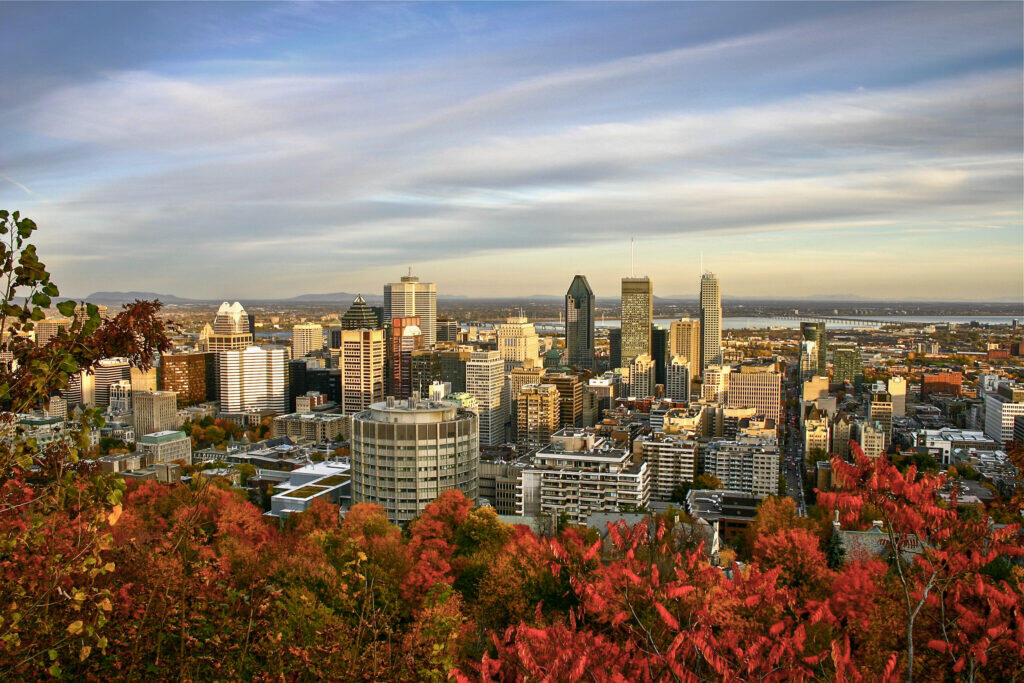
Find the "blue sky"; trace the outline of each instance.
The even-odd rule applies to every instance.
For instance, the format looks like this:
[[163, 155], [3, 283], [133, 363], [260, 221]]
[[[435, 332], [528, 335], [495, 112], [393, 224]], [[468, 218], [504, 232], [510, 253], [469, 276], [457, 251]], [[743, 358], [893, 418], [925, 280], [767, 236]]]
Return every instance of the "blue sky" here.
[[637, 237], [639, 269], [653, 277], [657, 295], [696, 294], [699, 257], [721, 277], [725, 296], [821, 296], [961, 300], [1022, 300], [1023, 31], [1022, 3], [650, 3], [301, 4], [239, 3], [2, 3], [0, 9], [0, 204], [38, 219], [40, 254], [67, 293], [133, 288], [206, 298], [284, 297], [307, 292], [376, 291], [410, 266], [444, 293], [489, 296], [563, 293], [576, 272], [586, 273], [600, 296], [613, 296], [629, 266], [629, 238]]

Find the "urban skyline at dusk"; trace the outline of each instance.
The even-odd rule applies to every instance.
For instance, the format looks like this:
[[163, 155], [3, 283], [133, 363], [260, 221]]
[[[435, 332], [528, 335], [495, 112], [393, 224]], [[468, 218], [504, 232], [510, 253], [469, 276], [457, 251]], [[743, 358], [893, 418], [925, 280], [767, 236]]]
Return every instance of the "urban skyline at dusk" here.
[[585, 273], [598, 297], [613, 297], [630, 266], [629, 237], [637, 238], [637, 271], [653, 278], [655, 296], [696, 296], [699, 258], [724, 281], [726, 297], [1020, 301], [1022, 278], [1022, 5], [1014, 3], [807, 4], [313, 4], [79, 5], [7, 3], [0, 16], [11, 30], [0, 58], [0, 202], [51, 227], [39, 240], [39, 251], [69, 294], [113, 289], [163, 292], [191, 298], [281, 298], [317, 292], [377, 292], [409, 267], [445, 296], [560, 296], [574, 273]]

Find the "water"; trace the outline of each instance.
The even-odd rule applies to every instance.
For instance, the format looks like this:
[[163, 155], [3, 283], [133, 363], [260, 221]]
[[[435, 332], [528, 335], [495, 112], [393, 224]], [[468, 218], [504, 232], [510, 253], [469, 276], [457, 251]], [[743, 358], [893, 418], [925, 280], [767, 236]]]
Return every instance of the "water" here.
[[[833, 329], [850, 329], [859, 326], [852, 320], [885, 321], [892, 323], [907, 323], [930, 324], [954, 323], [959, 326], [975, 322], [988, 325], [1011, 325], [1015, 319], [1024, 323], [1024, 316], [960, 316], [926, 315], [924, 316], [842, 316], [850, 320], [838, 321], [826, 321], [826, 327]], [[797, 319], [771, 317], [740, 316], [723, 318], [723, 329], [768, 329], [772, 328], [799, 329], [801, 320]], [[256, 331], [256, 337], [262, 339], [278, 338], [288, 341], [291, 337], [291, 330]], [[563, 323], [556, 321], [535, 321], [535, 327], [542, 332], [563, 331]], [[604, 329], [618, 328], [620, 324], [619, 320], [599, 320], [594, 323], [597, 328]], [[676, 318], [657, 318], [655, 324], [667, 329]]]

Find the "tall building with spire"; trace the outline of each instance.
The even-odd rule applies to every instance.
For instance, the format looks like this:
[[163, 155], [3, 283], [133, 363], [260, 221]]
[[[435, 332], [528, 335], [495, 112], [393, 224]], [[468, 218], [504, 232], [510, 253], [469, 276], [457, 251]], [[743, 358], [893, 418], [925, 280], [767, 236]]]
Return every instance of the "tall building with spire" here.
[[360, 293], [356, 297], [350, 307], [341, 318], [341, 328], [350, 330], [357, 329], [379, 329], [381, 326], [376, 314], [373, 310], [366, 302]]
[[208, 352], [219, 352], [229, 350], [244, 350], [253, 344], [254, 336], [250, 328], [249, 318], [239, 301], [232, 304], [224, 301], [218, 309], [212, 326], [206, 325], [201, 332], [198, 342], [199, 351]]
[[622, 279], [621, 308], [621, 356], [620, 363], [622, 367], [629, 367], [637, 356], [652, 356], [651, 340], [653, 319], [653, 288], [651, 280], [647, 277], [629, 277]]
[[436, 304], [437, 296], [436, 285], [432, 283], [421, 283], [418, 277], [412, 276], [410, 268], [409, 275], [401, 277], [400, 282], [385, 284], [384, 289], [384, 321], [390, 321], [395, 318], [412, 317], [419, 317], [425, 345], [431, 348], [436, 342]]
[[570, 366], [591, 370], [594, 368], [594, 294], [585, 276], [576, 274], [565, 297], [565, 324], [567, 361]]
[[717, 277], [712, 272], [704, 272], [701, 277], [700, 286], [700, 324], [701, 346], [701, 370], [711, 365], [722, 365], [721, 328], [722, 310], [720, 285]]

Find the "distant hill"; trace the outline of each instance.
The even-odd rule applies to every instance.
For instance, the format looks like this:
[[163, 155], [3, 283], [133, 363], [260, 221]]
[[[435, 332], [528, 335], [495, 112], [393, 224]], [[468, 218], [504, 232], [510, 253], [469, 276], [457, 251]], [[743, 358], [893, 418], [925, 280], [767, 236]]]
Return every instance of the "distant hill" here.
[[102, 291], [93, 293], [81, 298], [92, 303], [128, 303], [137, 300], [150, 300], [157, 299], [164, 303], [173, 304], [178, 304], [195, 303], [203, 300], [183, 298], [170, 294], [163, 294], [151, 292], [137, 291], [129, 291], [125, 292], [115, 291]]

